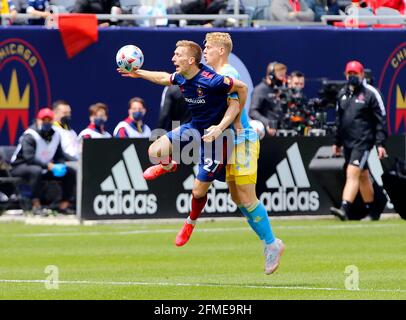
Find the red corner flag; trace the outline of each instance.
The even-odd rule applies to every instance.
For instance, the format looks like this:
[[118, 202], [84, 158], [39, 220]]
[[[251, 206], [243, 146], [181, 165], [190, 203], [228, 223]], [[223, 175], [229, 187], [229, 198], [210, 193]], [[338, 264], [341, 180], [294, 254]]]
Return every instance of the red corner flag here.
[[98, 26], [96, 15], [92, 14], [60, 14], [58, 20], [58, 24], [60, 33], [65, 50], [69, 59], [79, 53], [87, 47], [98, 40], [98, 33], [97, 24]]

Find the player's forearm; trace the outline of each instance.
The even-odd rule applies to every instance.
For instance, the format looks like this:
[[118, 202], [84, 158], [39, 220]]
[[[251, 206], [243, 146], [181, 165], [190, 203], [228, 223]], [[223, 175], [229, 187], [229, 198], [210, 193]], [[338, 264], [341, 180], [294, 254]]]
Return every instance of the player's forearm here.
[[139, 77], [157, 84], [164, 85], [164, 86], [171, 85], [170, 78], [170, 74], [166, 72], [150, 71], [140, 69], [136, 71]]
[[229, 105], [226, 112], [218, 126], [221, 131], [223, 131], [229, 127], [238, 117], [240, 113], [240, 109], [239, 105], [238, 100], [230, 100]]
[[248, 90], [248, 89], [244, 84], [244, 86], [237, 88], [237, 91], [239, 99], [239, 106], [240, 114], [244, 108], [245, 104], [247, 100]]
[[239, 80], [235, 79], [234, 78], [233, 88], [232, 86], [231, 92], [235, 92], [237, 93], [239, 98], [240, 110], [242, 110], [243, 109], [247, 99], [248, 89], [247, 85], [243, 82]]

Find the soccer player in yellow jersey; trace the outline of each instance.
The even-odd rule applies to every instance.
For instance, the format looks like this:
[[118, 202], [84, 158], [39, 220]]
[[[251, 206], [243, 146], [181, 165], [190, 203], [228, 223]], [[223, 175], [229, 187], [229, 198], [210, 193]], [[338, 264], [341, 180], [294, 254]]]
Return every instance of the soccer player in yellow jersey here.
[[[262, 203], [258, 200], [256, 193], [256, 186], [259, 151], [259, 143], [258, 134], [250, 127], [247, 113], [243, 106], [240, 106], [240, 112], [233, 124], [233, 128], [235, 131], [235, 144], [232, 156], [226, 167], [226, 179], [233, 201], [237, 204], [239, 209], [246, 218], [250, 226], [258, 236], [264, 243], [265, 269], [265, 274], [271, 274], [278, 268], [281, 256], [284, 250], [284, 245], [281, 240], [274, 237], [266, 209]], [[228, 63], [228, 58], [233, 46], [231, 37], [228, 33], [216, 32], [206, 33], [205, 44], [205, 48], [203, 52], [206, 63], [214, 69], [218, 74], [240, 80], [240, 76], [236, 69]], [[229, 97], [233, 97], [237, 93], [231, 93]]]

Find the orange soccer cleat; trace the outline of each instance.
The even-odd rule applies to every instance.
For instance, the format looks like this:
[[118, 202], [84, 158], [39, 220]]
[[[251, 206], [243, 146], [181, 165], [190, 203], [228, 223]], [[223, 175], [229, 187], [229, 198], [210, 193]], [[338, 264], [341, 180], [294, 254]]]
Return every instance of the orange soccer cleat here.
[[172, 166], [170, 169], [166, 169], [160, 164], [155, 165], [148, 168], [144, 171], [143, 176], [146, 180], [153, 180], [164, 174], [169, 173], [167, 172], [172, 172], [176, 171], [177, 167], [177, 163], [174, 161], [172, 161]]
[[182, 228], [177, 235], [176, 238], [175, 242], [176, 246], [182, 246], [188, 242], [195, 226], [194, 224], [190, 224], [186, 221]]

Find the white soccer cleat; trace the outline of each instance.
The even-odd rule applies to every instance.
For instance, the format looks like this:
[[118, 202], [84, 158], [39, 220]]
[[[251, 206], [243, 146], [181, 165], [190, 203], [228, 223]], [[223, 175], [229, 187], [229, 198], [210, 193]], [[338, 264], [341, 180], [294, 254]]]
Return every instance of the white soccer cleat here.
[[275, 272], [279, 266], [280, 262], [280, 259], [285, 249], [285, 247], [283, 243], [280, 239], [275, 239], [275, 241], [274, 242], [270, 244], [265, 246], [264, 250], [265, 260], [265, 274], [269, 275]]

